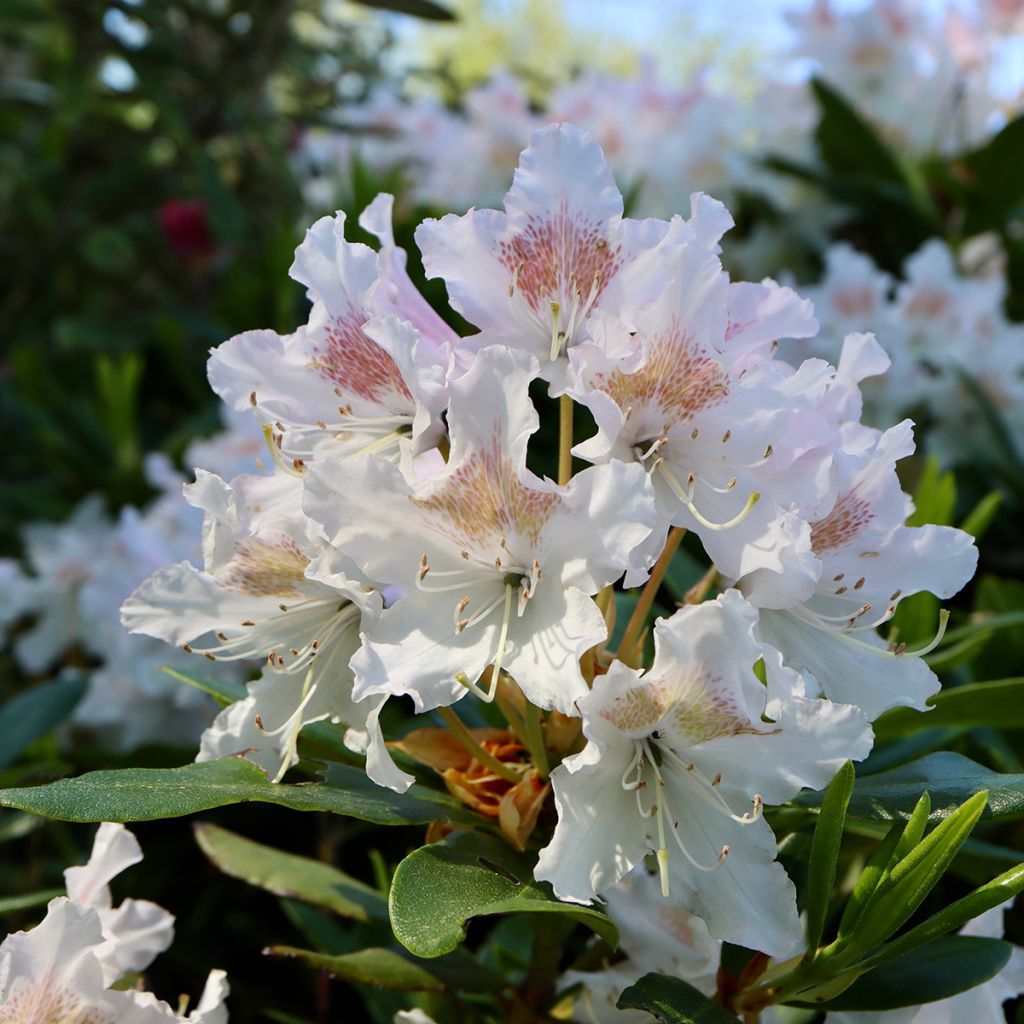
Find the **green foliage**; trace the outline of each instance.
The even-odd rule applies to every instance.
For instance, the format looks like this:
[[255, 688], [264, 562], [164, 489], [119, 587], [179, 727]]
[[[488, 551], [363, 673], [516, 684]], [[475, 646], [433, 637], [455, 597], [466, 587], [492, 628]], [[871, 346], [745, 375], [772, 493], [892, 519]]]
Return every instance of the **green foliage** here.
[[245, 759], [231, 757], [169, 769], [129, 769], [91, 772], [79, 777], [32, 787], [0, 790], [0, 805], [68, 821], [142, 821], [193, 814], [223, 806], [247, 802], [273, 803], [293, 810], [318, 811], [341, 814], [380, 825], [410, 825], [439, 820], [457, 823], [477, 823], [479, 817], [449, 795], [414, 786], [406, 794], [397, 794], [376, 785], [361, 770], [336, 764], [327, 771], [326, 782], [287, 785], [271, 783], [259, 767]]
[[648, 974], [624, 991], [618, 1001], [617, 1006], [622, 1010], [632, 1009], [643, 1010], [651, 1014], [663, 1024], [735, 1024], [736, 1018], [711, 1001], [694, 987], [681, 979], [655, 974]]
[[0, 768], [6, 767], [14, 762], [30, 744], [46, 734], [70, 715], [84, 694], [86, 686], [85, 677], [77, 676], [42, 683], [13, 697], [0, 708]]
[[443, 841], [420, 848], [405, 858], [396, 870], [389, 899], [391, 923], [396, 936], [405, 947], [418, 956], [435, 957], [454, 950], [464, 939], [467, 920], [477, 916], [520, 912], [566, 915], [587, 925], [614, 947], [617, 943], [617, 931], [610, 918], [595, 908], [559, 902], [551, 893], [550, 886], [533, 881], [531, 859], [510, 849], [503, 841], [474, 833], [455, 832]]

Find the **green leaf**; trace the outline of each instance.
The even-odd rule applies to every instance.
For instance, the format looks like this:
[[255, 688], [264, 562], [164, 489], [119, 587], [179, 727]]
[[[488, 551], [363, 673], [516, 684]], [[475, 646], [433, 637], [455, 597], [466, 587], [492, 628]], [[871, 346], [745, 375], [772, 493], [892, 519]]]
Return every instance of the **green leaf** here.
[[962, 927], [966, 923], [993, 908], [1014, 899], [1024, 888], [1024, 863], [1018, 865], [945, 908], [882, 948], [865, 962], [870, 968], [893, 960]]
[[853, 763], [847, 760], [824, 792], [821, 809], [815, 828], [809, 864], [805, 931], [808, 951], [813, 954], [820, 942], [832, 894], [839, 851], [843, 833], [847, 808], [855, 782]]
[[[906, 830], [908, 823], [897, 821], [891, 827], [863, 868], [844, 909], [838, 931], [840, 939], [848, 935], [857, 919], [871, 900], [878, 886], [893, 862], [894, 854], [902, 836]], [[924, 794], [921, 798], [922, 802], [928, 801], [928, 795]]]
[[646, 975], [623, 992], [616, 1006], [621, 1010], [634, 1009], [647, 1011], [664, 1024], [736, 1024], [736, 1017], [711, 1001], [697, 989], [681, 979], [652, 973]]
[[865, 974], [839, 995], [816, 1007], [831, 1012], [879, 1012], [924, 1004], [952, 997], [988, 981], [1003, 969], [1010, 957], [1012, 946], [1003, 940], [970, 936], [945, 936]]
[[65, 895], [65, 889], [53, 889], [27, 894], [5, 897], [0, 897], [0, 916], [27, 909], [47, 904], [52, 899]]
[[453, 11], [429, 0], [355, 0], [359, 5], [409, 15], [425, 20], [438, 21], [455, 21], [456, 17]]
[[404, 950], [388, 948], [368, 948], [341, 955], [331, 955], [285, 946], [275, 946], [265, 950], [269, 955], [299, 959], [312, 968], [326, 971], [336, 978], [387, 990], [440, 992], [448, 990], [477, 991], [496, 991], [505, 987], [505, 980], [467, 954], [458, 953], [425, 962], [414, 958]]
[[955, 478], [952, 472], [943, 472], [937, 458], [933, 455], [929, 457], [914, 490], [914, 511], [907, 521], [907, 526], [921, 526], [929, 524], [944, 525], [952, 525], [957, 493]]
[[[930, 821], [935, 822], [948, 817], [966, 800], [982, 790], [989, 791], [989, 803], [985, 813], [986, 819], [1005, 819], [1024, 815], [1024, 776], [994, 772], [957, 753], [943, 751], [930, 754], [914, 762], [858, 779], [855, 785], [848, 809], [848, 818], [869, 821], [889, 821], [910, 817], [922, 793], [927, 790], [931, 799]], [[797, 806], [812, 807], [820, 805], [821, 793], [803, 792], [793, 801]]]
[[960, 528], [977, 539], [981, 539], [993, 522], [1004, 499], [1003, 493], [999, 491], [992, 491], [982, 498], [960, 524]]
[[0, 805], [63, 820], [87, 822], [107, 821], [126, 822], [178, 817], [229, 805], [253, 801], [274, 804], [302, 811], [328, 811], [383, 825], [423, 824], [437, 819], [457, 823], [479, 823], [482, 819], [449, 795], [415, 785], [403, 795], [375, 785], [361, 770], [334, 764], [327, 774], [327, 783], [272, 784], [258, 766], [236, 756], [169, 769], [131, 769], [89, 772], [82, 776], [33, 787], [0, 789]]
[[921, 730], [939, 727], [954, 727], [965, 730], [985, 726], [1004, 728], [1024, 728], [1024, 677], [1013, 678], [946, 688], [928, 700], [933, 710], [923, 714], [910, 708], [898, 708], [886, 713], [873, 724], [877, 741], [895, 739]]
[[[987, 794], [983, 792], [975, 795], [937, 825], [927, 837], [913, 845], [909, 852], [884, 875], [867, 905], [854, 923], [849, 938], [842, 940], [838, 955], [847, 962], [853, 953], [861, 954], [885, 940], [903, 926], [935, 886], [976, 824], [987, 802]], [[897, 847], [896, 853], [907, 847], [901, 842]]]
[[360, 921], [387, 921], [387, 902], [379, 892], [328, 864], [308, 858], [288, 853], [257, 843], [212, 824], [202, 822], [194, 827], [197, 843], [209, 859], [224, 873], [280, 896], [292, 898], [326, 908], [340, 915]]
[[618, 945], [617, 931], [611, 919], [595, 908], [561, 902], [554, 897], [549, 885], [532, 880], [532, 857], [516, 852], [499, 840], [473, 832], [455, 832], [442, 841], [417, 849], [400, 863], [394, 875], [389, 902], [392, 927], [396, 938], [416, 956], [436, 957], [454, 950], [465, 937], [466, 923], [474, 916], [526, 912], [566, 914], [587, 925], [613, 946]]
[[192, 671], [185, 671], [175, 667], [164, 665], [161, 670], [166, 674], [199, 690], [211, 696], [223, 707], [245, 699], [247, 692], [245, 685], [235, 680], [208, 675]]
[[85, 693], [87, 681], [83, 676], [59, 679], [37, 685], [15, 696], [0, 707], [0, 736], [4, 737], [0, 749], [0, 768], [10, 765], [29, 745], [44, 735], [69, 716]]

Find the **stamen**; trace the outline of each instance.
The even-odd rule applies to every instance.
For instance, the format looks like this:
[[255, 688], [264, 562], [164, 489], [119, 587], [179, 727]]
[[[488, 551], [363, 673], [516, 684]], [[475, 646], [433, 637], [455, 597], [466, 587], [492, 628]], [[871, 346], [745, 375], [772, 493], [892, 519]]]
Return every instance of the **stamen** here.
[[291, 476], [300, 478], [305, 475], [304, 466], [302, 470], [297, 467], [286, 462], [281, 453], [279, 441], [273, 436], [273, 428], [271, 424], [265, 424], [262, 429], [267, 447], [275, 464], [286, 473]]
[[694, 518], [705, 528], [716, 531], [725, 531], [737, 525], [747, 518], [761, 497], [758, 491], [751, 492], [742, 510], [731, 519], [723, 523], [717, 523], [709, 520], [700, 513], [693, 502], [692, 483], [689, 492], [685, 490], [671, 471], [666, 467], [663, 458], [654, 463], [654, 468], [658, 470]]
[[551, 325], [550, 360], [553, 362], [557, 360], [564, 336], [560, 331], [560, 304], [555, 301], [550, 301]]
[[498, 605], [504, 602], [504, 609], [497, 650], [493, 661], [490, 685], [487, 691], [482, 690], [475, 682], [471, 682], [463, 671], [455, 675], [454, 679], [486, 703], [493, 702], [496, 692], [507, 642], [509, 626], [512, 613], [512, 596], [515, 588], [511, 582], [505, 582], [504, 595], [489, 604], [462, 628], [474, 625], [491, 613]]

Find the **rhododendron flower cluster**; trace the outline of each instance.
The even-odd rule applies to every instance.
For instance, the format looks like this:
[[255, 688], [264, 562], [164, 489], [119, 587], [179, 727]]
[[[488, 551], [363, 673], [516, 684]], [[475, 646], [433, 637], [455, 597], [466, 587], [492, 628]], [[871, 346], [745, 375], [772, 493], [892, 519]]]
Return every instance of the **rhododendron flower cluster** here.
[[88, 863], [65, 870], [67, 896], [52, 899], [42, 922], [27, 931], [10, 934], [0, 944], [0, 1019], [6, 1024], [68, 1024], [72, 1022], [109, 1021], [121, 1024], [227, 1024], [228, 985], [224, 971], [211, 971], [200, 999], [186, 1016], [186, 998], [177, 1011], [151, 993], [136, 988], [120, 989], [114, 985], [127, 975], [143, 971], [173, 943], [174, 917], [152, 902], [128, 899], [114, 908], [108, 882], [143, 857], [135, 836], [120, 824], [103, 823], [98, 830]]
[[[209, 703], [203, 695], [169, 678], [163, 666], [182, 667], [189, 661], [148, 637], [127, 635], [120, 623], [119, 605], [142, 580], [169, 560], [197, 557], [202, 517], [180, 498], [182, 478], [165, 456], [153, 453], [146, 460], [147, 477], [159, 495], [143, 509], [125, 506], [115, 521], [109, 517], [99, 494], [86, 499], [62, 524], [34, 523], [24, 531], [24, 565], [12, 559], [0, 560], [0, 628], [6, 629], [16, 662], [27, 673], [35, 675], [56, 669], [71, 677], [86, 675], [87, 688], [72, 717], [72, 723], [122, 751], [148, 743], [193, 743], [209, 720]], [[265, 450], [258, 426], [236, 416], [227, 428], [212, 437], [194, 442], [185, 453], [185, 463], [232, 475], [261, 466]]]
[[1001, 276], [964, 274], [959, 268], [956, 257], [944, 241], [931, 240], [905, 262], [901, 282], [894, 281], [866, 256], [841, 243], [826, 252], [826, 271], [820, 283], [806, 292], [813, 300], [822, 328], [812, 343], [815, 354], [834, 360], [849, 330], [874, 330], [893, 368], [885, 373], [886, 359], [878, 361], [864, 390], [868, 421], [880, 425], [907, 414], [923, 414], [930, 422], [927, 446], [946, 464], [964, 462], [990, 442], [988, 419], [971, 386], [980, 391], [983, 401], [995, 410], [1016, 444], [1024, 443], [1024, 327], [1009, 321], [1004, 311], [1006, 288]]
[[[896, 476], [896, 463], [914, 450], [909, 421], [881, 431], [861, 425], [860, 381], [886, 362], [870, 335], [851, 335], [836, 366], [814, 357], [793, 366], [776, 354], [779, 340], [810, 338], [817, 327], [809, 302], [773, 281], [733, 283], [720, 265], [720, 243], [732, 220], [721, 203], [695, 193], [687, 217], [632, 219], [596, 140], [568, 123], [537, 130], [500, 210], [483, 209], [424, 222], [416, 234], [428, 275], [444, 280], [452, 306], [477, 332], [460, 338], [413, 288], [387, 222], [390, 198], [379, 197], [361, 221], [381, 241], [379, 252], [346, 239], [343, 215], [319, 219], [298, 248], [291, 274], [309, 290], [310, 316], [292, 335], [249, 331], [213, 350], [209, 379], [228, 405], [252, 414], [269, 444], [271, 471], [229, 479], [202, 471], [185, 495], [204, 515], [202, 559], [160, 568], [123, 605], [125, 626], [211, 661], [263, 660], [246, 699], [223, 710], [204, 737], [201, 759], [237, 753], [260, 763], [278, 781], [297, 760], [301, 728], [318, 719], [344, 723], [374, 782], [404, 792], [413, 778], [394, 763], [380, 720], [388, 699], [409, 697], [418, 714], [433, 712], [503, 787], [489, 799], [473, 770], [430, 730], [414, 732], [402, 749], [444, 769], [450, 790], [473, 806], [491, 805], [512, 843], [523, 848], [550, 787], [557, 816], [534, 872], [563, 899], [582, 903], [606, 896], [649, 857], [669, 921], [695, 914], [694, 934], [787, 957], [801, 942], [794, 886], [781, 866], [764, 807], [786, 802], [803, 787], [822, 788], [845, 761], [865, 758], [872, 744], [871, 720], [890, 706], [920, 707], [939, 684], [918, 650], [890, 641], [885, 628], [903, 598], [924, 589], [948, 598], [973, 575], [974, 542], [958, 529], [904, 526], [912, 507]], [[645, 619], [683, 536], [709, 569], [682, 607], [656, 621], [650, 658]], [[537, 430], [548, 415], [560, 424], [557, 479], [537, 472]], [[496, 703], [510, 727], [495, 734], [467, 728], [459, 713], [473, 702]], [[610, 639], [618, 587], [645, 587], [615, 644]], [[597, 424], [591, 437], [575, 438], [576, 411]]]

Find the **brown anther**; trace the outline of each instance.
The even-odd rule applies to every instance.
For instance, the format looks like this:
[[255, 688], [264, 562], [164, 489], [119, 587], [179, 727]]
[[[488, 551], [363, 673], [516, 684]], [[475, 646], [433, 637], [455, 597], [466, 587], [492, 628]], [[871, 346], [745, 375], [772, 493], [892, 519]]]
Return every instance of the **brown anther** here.
[[272, 666], [274, 665], [276, 657], [276, 652], [272, 650], [268, 654], [267, 660], [269, 665]]
[[495, 558], [495, 567], [500, 570], [502, 567], [500, 556]]
[[865, 577], [860, 577], [854, 585], [854, 590], [862, 588], [866, 581]]
[[711, 782], [712, 787], [719, 785], [721, 781], [722, 777], [721, 773], [719, 772], [714, 777]]
[[904, 654], [906, 650], [906, 643], [901, 641], [896, 647], [894, 651], [894, 655], [898, 657]]
[[727, 429], [723, 435], [721, 441], [724, 444], [730, 440], [731, 436], [731, 430]]
[[278, 656], [277, 659], [277, 663], [278, 667], [282, 667], [284, 664], [284, 660], [282, 656]]
[[294, 657], [298, 657], [299, 653], [298, 649], [294, 647], [290, 648], [290, 654]]
[[845, 574], [843, 573], [839, 573], [833, 577], [833, 582], [839, 582], [844, 578]]
[[217, 631], [216, 634], [217, 638], [223, 642], [228, 642], [229, 638], [225, 633], [221, 631]]
[[254, 717], [254, 721], [258, 729], [265, 731], [262, 717], [258, 712]]
[[183, 649], [186, 653], [193, 653], [193, 648], [187, 643], [182, 645]]
[[871, 550], [872, 551], [865, 551], [860, 553], [858, 557], [865, 558], [873, 558], [879, 556], [879, 552]]
[[773, 455], [774, 449], [772, 444], [768, 444], [763, 455], [763, 459], [768, 459]]
[[894, 602], [894, 601], [898, 600], [902, 593], [901, 589], [897, 589], [889, 598], [890, 602]]
[[429, 571], [429, 562], [426, 553], [422, 553], [418, 570], [418, 578], [421, 582], [425, 578]]
[[595, 243], [596, 248], [601, 249], [607, 248], [608, 244], [607, 240], [603, 238], [598, 238]]
[[691, 432], [691, 439], [696, 440], [699, 434], [699, 428], [694, 428]]
[[295, 458], [292, 462], [294, 468], [298, 471], [302, 471], [305, 466], [304, 460], [300, 458]]
[[314, 652], [318, 651], [320, 644], [319, 640], [314, 640], [311, 644], [311, 650]]
[[339, 397], [339, 398], [343, 396], [343, 393], [339, 387], [335, 387], [333, 390], [335, 396]]
[[460, 633], [467, 627], [469, 623], [469, 619], [462, 619], [457, 622], [456, 627], [458, 633]]
[[845, 593], [849, 589], [845, 586], [841, 586], [834, 591], [835, 595], [840, 595]]
[[257, 405], [257, 401], [256, 392], [252, 391], [249, 397], [250, 405], [254, 407]]
[[206, 658], [211, 661], [217, 661], [216, 657], [210, 652], [203, 652]]
[[462, 598], [459, 602], [456, 607], [456, 614], [461, 614], [466, 608], [470, 602], [470, 598], [468, 596]]
[[321, 419], [316, 420], [316, 424], [319, 428], [323, 430], [327, 429], [326, 422]]
[[695, 482], [695, 476], [693, 472], [689, 472], [687, 478], [687, 486], [692, 487]]
[[252, 627], [256, 625], [252, 620], [245, 620], [241, 622], [241, 626], [246, 627]]
[[279, 603], [278, 607], [282, 612], [286, 612], [288, 611], [288, 607], [287, 605], [283, 603]]
[[724, 844], [719, 858], [723, 859], [727, 858], [730, 852], [730, 848], [729, 844]]
[[464, 550], [460, 552], [461, 557], [466, 560], [469, 560], [470, 556], [468, 551]]

